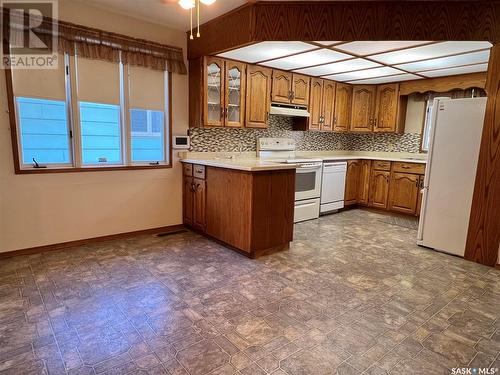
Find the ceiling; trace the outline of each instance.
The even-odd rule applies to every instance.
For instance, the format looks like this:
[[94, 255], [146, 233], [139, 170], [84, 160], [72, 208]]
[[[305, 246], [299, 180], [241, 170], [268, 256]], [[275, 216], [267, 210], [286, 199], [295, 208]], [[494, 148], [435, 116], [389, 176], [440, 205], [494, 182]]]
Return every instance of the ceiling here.
[[[178, 4], [178, 0], [78, 0], [78, 1], [117, 13], [159, 24], [178, 30], [185, 31], [189, 30], [190, 24], [189, 11], [182, 9]], [[200, 21], [202, 24], [218, 16], [228, 12], [248, 2], [256, 2], [245, 0], [219, 0], [209, 6], [202, 5]]]
[[459, 41], [436, 42], [424, 41], [359, 41], [351, 42], [329, 41], [306, 42], [290, 41], [286, 42], [274, 41], [266, 41], [225, 52], [218, 55], [222, 57], [284, 70], [330, 79], [341, 82], [361, 84], [375, 84], [453, 75], [486, 71], [491, 44], [487, 42]]

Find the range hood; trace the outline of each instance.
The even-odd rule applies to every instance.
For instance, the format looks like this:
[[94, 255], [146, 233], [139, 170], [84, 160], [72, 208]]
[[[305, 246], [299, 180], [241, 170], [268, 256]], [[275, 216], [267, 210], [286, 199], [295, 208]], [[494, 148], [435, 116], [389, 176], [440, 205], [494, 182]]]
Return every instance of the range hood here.
[[294, 105], [288, 104], [275, 103], [271, 103], [270, 114], [282, 116], [293, 117], [306, 117], [306, 118], [310, 117], [310, 113], [307, 111], [307, 107], [303, 106]]

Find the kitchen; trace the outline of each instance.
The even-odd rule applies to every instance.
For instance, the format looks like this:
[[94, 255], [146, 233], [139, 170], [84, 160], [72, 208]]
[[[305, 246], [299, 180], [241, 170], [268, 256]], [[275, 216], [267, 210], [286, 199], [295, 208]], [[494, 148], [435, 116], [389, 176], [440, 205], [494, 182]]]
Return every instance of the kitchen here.
[[[192, 87], [201, 87], [191, 91], [191, 152], [181, 154], [184, 167], [184, 223], [252, 257], [277, 248], [286, 248], [293, 239], [293, 224], [350, 208], [367, 207], [383, 212], [414, 217], [415, 226], [424, 206], [420, 229], [414, 241], [421, 245], [463, 257], [481, 133], [485, 107], [483, 71], [487, 69], [490, 44], [486, 42], [450, 42], [375, 41], [365, 42], [262, 42], [212, 56], [203, 57], [190, 63]], [[236, 206], [227, 193], [219, 209], [213, 212], [212, 196], [220, 187], [211, 186], [209, 175], [219, 168], [247, 171], [257, 175], [285, 169], [296, 165], [293, 220], [290, 209], [283, 211], [281, 226], [288, 228], [288, 235], [273, 239], [265, 245], [240, 247], [237, 234], [226, 236], [232, 229], [241, 234], [246, 233], [246, 223], [226, 222], [224, 232], [209, 218], [236, 215], [227, 208]], [[432, 154], [436, 160], [432, 180], [436, 180], [447, 170], [447, 178], [433, 183], [432, 195], [428, 193], [431, 174], [425, 179], [426, 165]], [[445, 105], [447, 99], [458, 104], [447, 111], [456, 120], [463, 119], [463, 123], [455, 125], [440, 111], [431, 111]], [[444, 195], [450, 200], [448, 205], [426, 204]], [[439, 138], [434, 139], [434, 123], [438, 122], [439, 112]], [[283, 199], [290, 199], [284, 187], [273, 186], [283, 193]], [[277, 197], [260, 203], [264, 206], [271, 207]], [[249, 239], [258, 237], [261, 233], [251, 228]], [[461, 157], [465, 148], [472, 150], [465, 159]], [[450, 194], [451, 186], [460, 186], [460, 190]], [[463, 207], [461, 213], [449, 207]], [[257, 201], [259, 196], [248, 197]], [[441, 231], [448, 235], [439, 237]]]
[[[2, 2], [5, 26], [4, 53], [15, 55], [20, 41], [33, 32], [42, 41], [59, 62], [56, 68], [31, 69], [5, 65], [0, 78], [0, 366], [0, 373], [25, 374], [301, 375], [498, 373], [500, 366], [500, 280], [499, 263], [500, 221], [500, 121], [500, 2], [433, 1], [120, 0], [42, 0], [22, 6], [15, 0]], [[40, 12], [44, 21], [33, 31], [27, 19]]]

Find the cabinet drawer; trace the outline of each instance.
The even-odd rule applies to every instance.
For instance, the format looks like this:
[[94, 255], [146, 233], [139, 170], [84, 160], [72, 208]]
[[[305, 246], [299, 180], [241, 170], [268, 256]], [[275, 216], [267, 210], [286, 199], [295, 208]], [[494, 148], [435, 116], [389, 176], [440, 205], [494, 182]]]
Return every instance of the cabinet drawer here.
[[194, 177], [202, 179], [205, 179], [205, 166], [199, 165], [194, 165], [193, 168], [193, 173]]
[[183, 172], [184, 176], [193, 176], [193, 165], [191, 164], [183, 164]]
[[412, 173], [419, 174], [424, 174], [425, 172], [425, 164], [412, 163], [400, 162], [394, 162], [393, 167], [394, 172]]
[[374, 160], [373, 163], [373, 168], [374, 170], [378, 170], [389, 171], [391, 166], [391, 162], [390, 161], [386, 161]]

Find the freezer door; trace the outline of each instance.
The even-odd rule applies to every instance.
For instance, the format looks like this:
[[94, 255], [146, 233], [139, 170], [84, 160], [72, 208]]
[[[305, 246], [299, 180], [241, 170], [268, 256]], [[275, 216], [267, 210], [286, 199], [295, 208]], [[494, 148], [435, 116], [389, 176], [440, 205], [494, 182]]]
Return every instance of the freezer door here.
[[468, 228], [470, 211], [474, 186], [485, 111], [486, 98], [439, 100], [434, 104], [433, 112], [434, 126], [424, 184], [425, 184], [421, 220], [419, 231], [419, 244], [453, 254], [463, 256]]

